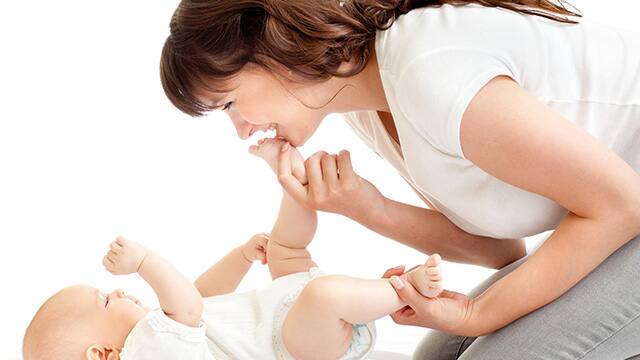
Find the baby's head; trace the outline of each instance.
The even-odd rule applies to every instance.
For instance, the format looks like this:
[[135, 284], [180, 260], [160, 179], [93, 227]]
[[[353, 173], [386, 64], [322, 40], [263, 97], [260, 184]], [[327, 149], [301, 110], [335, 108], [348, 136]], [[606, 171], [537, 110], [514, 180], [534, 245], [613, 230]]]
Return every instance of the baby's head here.
[[42, 305], [32, 320], [26, 331], [23, 342], [23, 356], [24, 360], [39, 359], [72, 359], [119, 359], [118, 355], [124, 344], [126, 338], [137, 322], [141, 320], [149, 310], [133, 297], [125, 294], [122, 290], [118, 289], [110, 293], [104, 293], [92, 287], [85, 285], [75, 285], [66, 288], [55, 294]]

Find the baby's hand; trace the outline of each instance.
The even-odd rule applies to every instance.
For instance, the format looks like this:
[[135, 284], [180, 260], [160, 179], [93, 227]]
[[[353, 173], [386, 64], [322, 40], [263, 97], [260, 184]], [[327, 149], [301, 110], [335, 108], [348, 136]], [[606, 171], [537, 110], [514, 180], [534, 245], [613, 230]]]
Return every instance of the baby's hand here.
[[[250, 153], [265, 160], [275, 173], [277, 173], [278, 157], [280, 151], [282, 147], [287, 141], [277, 138], [266, 138], [258, 141], [257, 145], [252, 145], [248, 148]], [[306, 185], [308, 181], [307, 180], [304, 163], [304, 159], [297, 149], [291, 146], [291, 166], [293, 175], [304, 185]]]
[[269, 235], [264, 233], [260, 233], [255, 235], [244, 244], [241, 250], [242, 250], [243, 255], [248, 261], [252, 262], [255, 260], [260, 260], [262, 264], [266, 264], [267, 262], [266, 250], [269, 239]]
[[110, 244], [110, 249], [103, 259], [103, 264], [109, 272], [115, 275], [130, 274], [138, 271], [143, 260], [147, 253], [147, 249], [141, 245], [133, 241], [127, 240], [120, 236], [118, 236], [115, 241]]

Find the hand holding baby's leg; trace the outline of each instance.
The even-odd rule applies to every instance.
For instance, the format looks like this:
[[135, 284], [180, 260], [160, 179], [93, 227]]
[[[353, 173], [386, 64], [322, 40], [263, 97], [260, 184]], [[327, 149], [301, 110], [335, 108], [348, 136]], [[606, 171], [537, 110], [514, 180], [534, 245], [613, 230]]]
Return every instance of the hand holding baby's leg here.
[[[284, 140], [276, 138], [266, 138], [258, 141], [257, 145], [251, 145], [249, 149], [250, 153], [265, 160], [275, 173], [277, 173], [278, 155], [282, 148], [287, 143]], [[300, 153], [293, 146], [291, 149], [291, 162], [292, 174], [304, 185], [306, 185], [308, 181], [306, 175], [304, 163], [304, 159]]]
[[436, 297], [443, 291], [442, 281], [441, 258], [439, 254], [433, 254], [427, 259], [426, 263], [417, 267], [403, 275], [415, 289], [425, 297]]

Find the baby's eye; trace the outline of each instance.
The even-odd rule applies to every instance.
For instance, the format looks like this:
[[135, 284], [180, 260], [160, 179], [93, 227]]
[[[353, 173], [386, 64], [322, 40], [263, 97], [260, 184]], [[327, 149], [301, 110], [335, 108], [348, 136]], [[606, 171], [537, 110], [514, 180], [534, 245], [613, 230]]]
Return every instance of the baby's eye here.
[[233, 102], [229, 102], [225, 103], [223, 109], [222, 107], [222, 111], [224, 111], [228, 110]]
[[108, 302], [109, 304], [109, 296], [107, 296], [106, 299], [105, 303], [105, 307], [106, 309]]

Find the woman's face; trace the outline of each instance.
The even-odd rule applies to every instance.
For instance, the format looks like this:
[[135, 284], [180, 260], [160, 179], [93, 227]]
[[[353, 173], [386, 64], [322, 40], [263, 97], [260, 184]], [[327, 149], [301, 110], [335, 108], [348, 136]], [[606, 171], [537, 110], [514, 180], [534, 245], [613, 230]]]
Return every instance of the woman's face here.
[[257, 131], [276, 130], [276, 135], [285, 138], [294, 146], [301, 146], [308, 140], [315, 131], [324, 117], [328, 114], [328, 106], [317, 110], [304, 106], [302, 102], [312, 107], [319, 107], [323, 105], [331, 98], [323, 84], [311, 85], [305, 85], [295, 84], [278, 75], [252, 64], [248, 64], [242, 71], [238, 73], [230, 83], [232, 90], [224, 95], [215, 105], [224, 106], [224, 111], [228, 114], [236, 129], [239, 137], [244, 140]]

